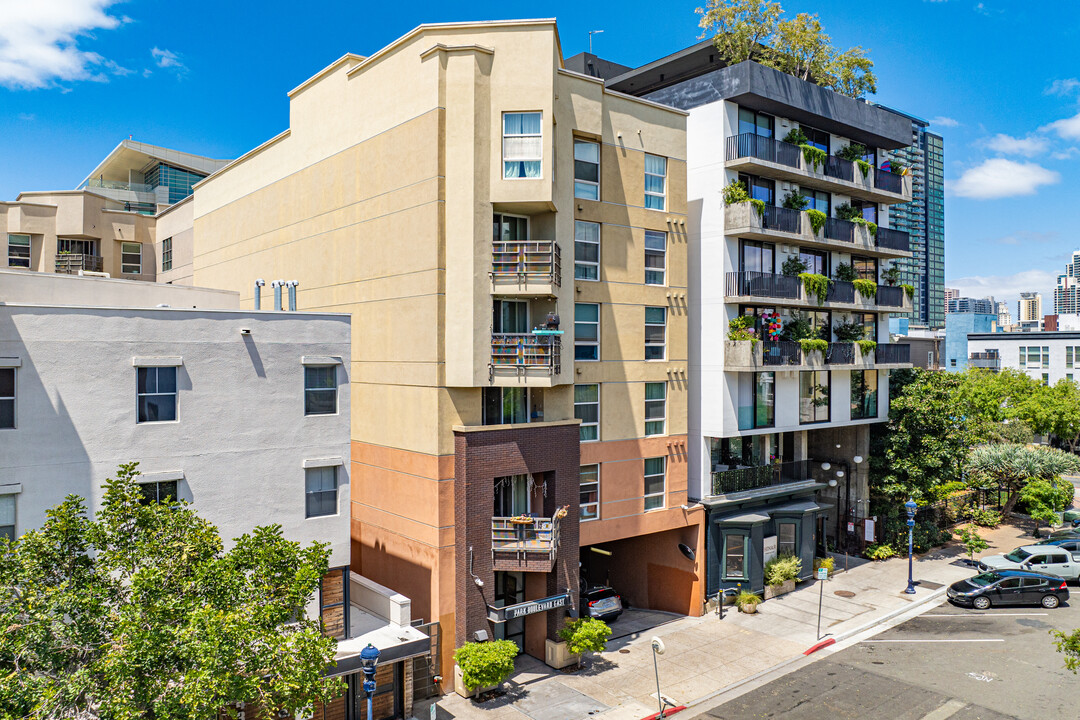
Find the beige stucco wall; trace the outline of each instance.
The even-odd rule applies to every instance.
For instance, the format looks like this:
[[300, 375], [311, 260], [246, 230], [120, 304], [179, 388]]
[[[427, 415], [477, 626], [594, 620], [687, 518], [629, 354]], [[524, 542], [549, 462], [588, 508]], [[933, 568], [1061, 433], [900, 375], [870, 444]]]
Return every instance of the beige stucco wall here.
[[[163, 283], [191, 285], [193, 276], [194, 199], [192, 195], [159, 214], [156, 219], [156, 235], [153, 252], [157, 265], [157, 281]], [[169, 237], [172, 241], [172, 266], [170, 270], [162, 270], [163, 244]]]

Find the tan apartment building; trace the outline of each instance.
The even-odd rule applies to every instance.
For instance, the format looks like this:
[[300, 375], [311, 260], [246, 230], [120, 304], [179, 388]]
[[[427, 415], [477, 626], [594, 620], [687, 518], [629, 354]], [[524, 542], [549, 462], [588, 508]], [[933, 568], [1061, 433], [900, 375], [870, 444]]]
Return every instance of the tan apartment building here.
[[579, 581], [611, 584], [631, 605], [699, 615], [703, 603], [703, 510], [686, 506], [687, 282], [684, 112], [605, 89], [602, 81], [565, 70], [555, 20], [423, 25], [368, 57], [347, 54], [289, 93], [290, 128], [197, 185], [193, 198], [162, 215], [177, 263], [158, 279], [237, 290], [242, 304], [255, 305], [256, 281], [295, 280], [299, 308], [352, 313], [352, 569], [411, 598], [416, 617], [441, 623], [444, 675], [455, 647], [482, 636], [513, 639], [528, 654], [543, 658], [567, 614], [580, 614]]

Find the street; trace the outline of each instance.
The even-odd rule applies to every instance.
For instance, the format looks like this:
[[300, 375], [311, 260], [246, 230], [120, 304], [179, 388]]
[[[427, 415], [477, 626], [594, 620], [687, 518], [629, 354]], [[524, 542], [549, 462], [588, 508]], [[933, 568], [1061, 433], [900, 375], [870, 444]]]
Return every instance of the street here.
[[702, 718], [857, 718], [861, 720], [908, 718], [968, 720], [978, 719], [1072, 717], [1080, 700], [1080, 679], [1065, 669], [1048, 633], [1050, 629], [1070, 630], [1080, 626], [1080, 591], [1072, 586], [1072, 602], [1052, 611], [1036, 606], [1017, 606], [981, 612], [944, 603], [917, 617], [849, 647], [825, 653], [820, 659], [695, 716]]

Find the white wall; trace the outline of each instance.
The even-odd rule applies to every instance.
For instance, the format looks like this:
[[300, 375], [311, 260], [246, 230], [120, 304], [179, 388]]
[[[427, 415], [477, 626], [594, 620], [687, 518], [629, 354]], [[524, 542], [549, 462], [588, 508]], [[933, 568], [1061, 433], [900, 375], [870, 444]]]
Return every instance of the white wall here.
[[133, 280], [3, 269], [0, 273], [0, 303], [110, 307], [140, 307], [151, 308], [163, 303], [178, 308], [196, 308], [235, 309], [239, 308], [239, 294], [232, 291], [157, 283]]
[[[102, 484], [124, 462], [139, 461], [142, 473], [183, 471], [178, 493], [229, 540], [261, 524], [280, 523], [287, 537], [304, 542], [319, 540], [332, 543], [331, 566], [349, 563], [349, 386], [350, 316], [337, 314], [161, 309], [60, 308], [29, 305], [0, 305], [0, 364], [20, 363], [17, 372], [17, 429], [0, 431], [0, 484], [22, 483], [17, 499], [17, 534], [43, 523], [46, 510], [71, 493], [88, 497], [92, 510], [100, 501]], [[136, 423], [136, 372], [133, 357], [179, 357], [177, 422]], [[338, 367], [338, 414], [304, 417], [302, 356], [337, 356], [343, 361]], [[340, 458], [338, 515], [305, 520], [305, 460]]]
[[[1048, 374], [1048, 384], [1052, 385], [1063, 379], [1074, 379], [1080, 382], [1080, 332], [1056, 332], [1026, 333], [996, 333], [994, 339], [979, 339], [970, 335], [968, 341], [968, 354], [995, 349], [999, 351], [1001, 368], [1009, 368], [1023, 372], [1033, 378], [1041, 381], [1043, 374]], [[1025, 347], [1049, 347], [1049, 367], [1042, 367], [1040, 350], [1040, 365], [1034, 368], [1029, 361], [1023, 369], [1019, 364], [1019, 350], [1021, 346]], [[1073, 347], [1073, 367], [1066, 367], [1066, 347]]]

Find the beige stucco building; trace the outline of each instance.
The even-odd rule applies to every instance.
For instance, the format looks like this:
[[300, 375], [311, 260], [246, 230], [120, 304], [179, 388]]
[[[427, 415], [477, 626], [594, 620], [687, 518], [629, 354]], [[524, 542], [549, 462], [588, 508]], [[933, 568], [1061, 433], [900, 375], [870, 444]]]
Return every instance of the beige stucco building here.
[[557, 609], [507, 621], [498, 608], [549, 597], [577, 614], [579, 578], [612, 585], [634, 605], [696, 614], [701, 612], [702, 509], [686, 507], [687, 277], [685, 231], [685, 112], [604, 89], [602, 81], [565, 70], [554, 20], [423, 25], [368, 57], [347, 54], [290, 92], [290, 128], [198, 184], [193, 197], [159, 216], [158, 238], [171, 237], [174, 265], [157, 279], [237, 290], [244, 305], [254, 306], [256, 281], [264, 280], [263, 304], [274, 280], [297, 281], [299, 308], [352, 313], [352, 569], [413, 599], [414, 616], [441, 622], [444, 675], [453, 648], [481, 633], [513, 639], [528, 653], [542, 657], [567, 613]]

